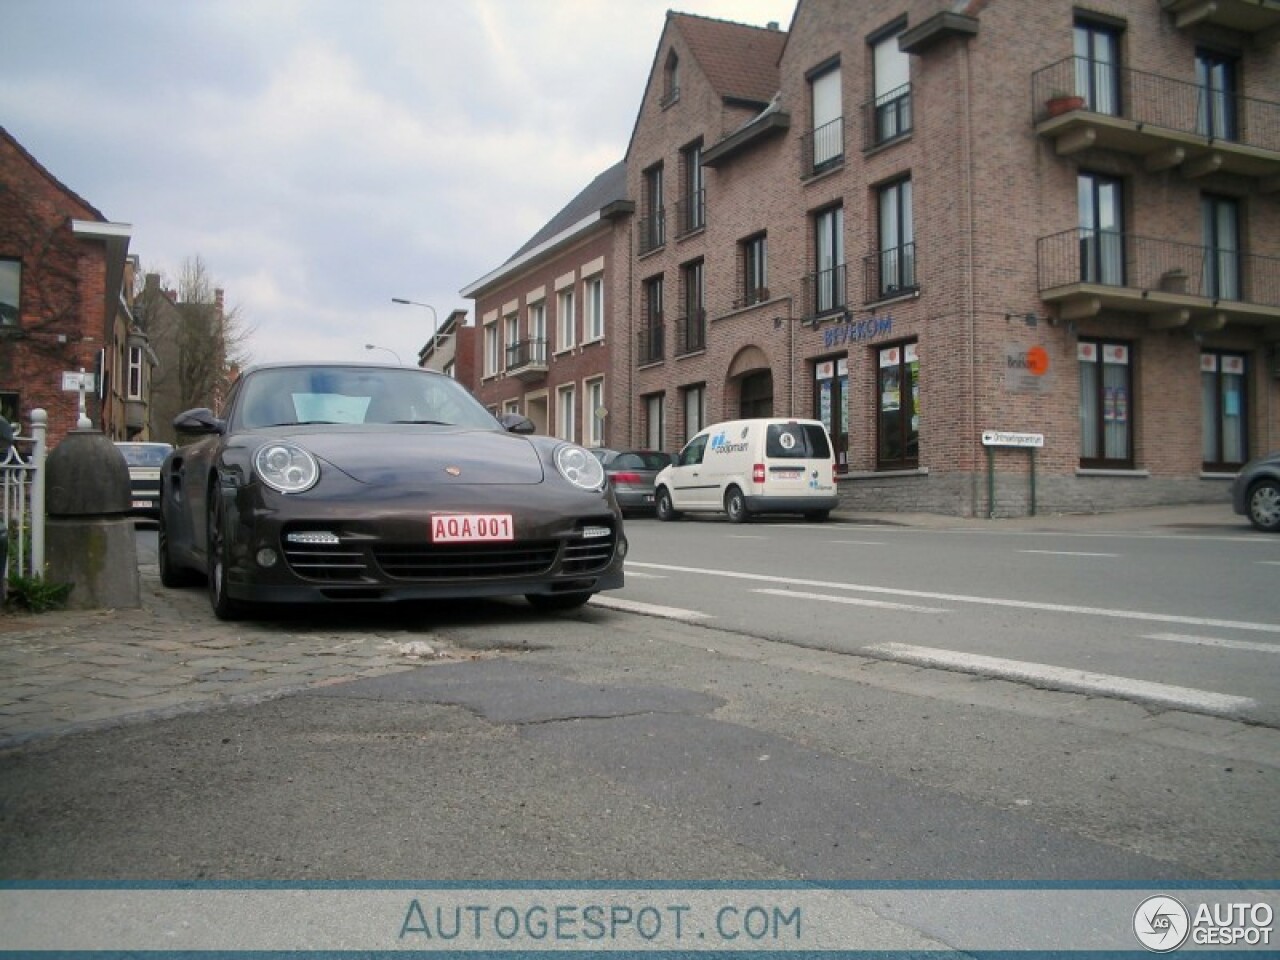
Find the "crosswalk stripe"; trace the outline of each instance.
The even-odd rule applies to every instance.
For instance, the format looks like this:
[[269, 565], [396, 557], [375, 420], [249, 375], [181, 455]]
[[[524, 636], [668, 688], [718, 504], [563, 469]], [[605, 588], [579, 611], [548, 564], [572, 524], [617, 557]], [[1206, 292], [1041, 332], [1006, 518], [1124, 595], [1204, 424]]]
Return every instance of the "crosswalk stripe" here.
[[1079, 693], [1109, 696], [1171, 708], [1233, 718], [1257, 706], [1256, 700], [1216, 692], [1029, 662], [898, 643], [885, 643], [864, 648], [859, 652], [880, 656], [893, 661], [995, 677]]
[[939, 613], [952, 612], [947, 609], [882, 601], [853, 597], [843, 597], [824, 594], [785, 590], [760, 588], [751, 592], [762, 594], [797, 599], [805, 599], [851, 605], [910, 612]]

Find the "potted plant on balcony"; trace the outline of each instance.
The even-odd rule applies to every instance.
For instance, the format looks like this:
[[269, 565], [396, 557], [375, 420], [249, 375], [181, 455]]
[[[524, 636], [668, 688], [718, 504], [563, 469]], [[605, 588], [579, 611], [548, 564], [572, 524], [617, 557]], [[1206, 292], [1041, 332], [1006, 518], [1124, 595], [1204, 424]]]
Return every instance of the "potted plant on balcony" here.
[[1054, 117], [1082, 108], [1085, 104], [1084, 96], [1065, 90], [1053, 90], [1047, 99], [1045, 104], [1048, 115]]

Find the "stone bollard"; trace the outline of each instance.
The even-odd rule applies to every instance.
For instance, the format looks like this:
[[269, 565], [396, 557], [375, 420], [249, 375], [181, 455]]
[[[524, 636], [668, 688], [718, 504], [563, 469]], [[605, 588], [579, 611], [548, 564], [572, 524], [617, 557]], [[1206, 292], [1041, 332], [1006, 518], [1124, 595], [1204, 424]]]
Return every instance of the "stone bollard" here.
[[127, 515], [131, 502], [130, 478], [124, 457], [110, 440], [98, 430], [81, 429], [70, 432], [48, 456], [46, 464], [46, 569], [48, 582], [74, 584], [66, 604], [69, 609], [134, 608], [141, 606], [137, 550], [133, 521]]

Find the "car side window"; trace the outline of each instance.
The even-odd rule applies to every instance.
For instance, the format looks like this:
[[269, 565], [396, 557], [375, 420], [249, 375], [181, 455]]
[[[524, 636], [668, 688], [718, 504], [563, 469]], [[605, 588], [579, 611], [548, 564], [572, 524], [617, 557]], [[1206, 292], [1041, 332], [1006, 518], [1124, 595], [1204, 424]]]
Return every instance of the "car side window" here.
[[709, 435], [704, 434], [696, 437], [682, 450], [679, 459], [679, 466], [687, 466], [698, 465], [702, 463]]

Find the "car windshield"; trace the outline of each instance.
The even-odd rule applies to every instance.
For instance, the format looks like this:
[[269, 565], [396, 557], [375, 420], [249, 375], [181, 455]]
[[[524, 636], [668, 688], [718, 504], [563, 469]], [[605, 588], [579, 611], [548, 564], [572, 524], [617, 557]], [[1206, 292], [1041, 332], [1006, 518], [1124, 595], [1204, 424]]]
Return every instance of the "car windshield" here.
[[621, 452], [609, 462], [610, 469], [648, 470], [657, 471], [673, 462], [670, 454], [645, 451]]
[[466, 389], [449, 377], [409, 368], [322, 366], [294, 366], [262, 369], [247, 373], [237, 392], [231, 419], [235, 428], [252, 429], [272, 426], [319, 423], [350, 424], [435, 424], [501, 430], [499, 423]]
[[160, 467], [172, 447], [167, 444], [127, 444], [116, 444], [129, 466], [134, 467]]

